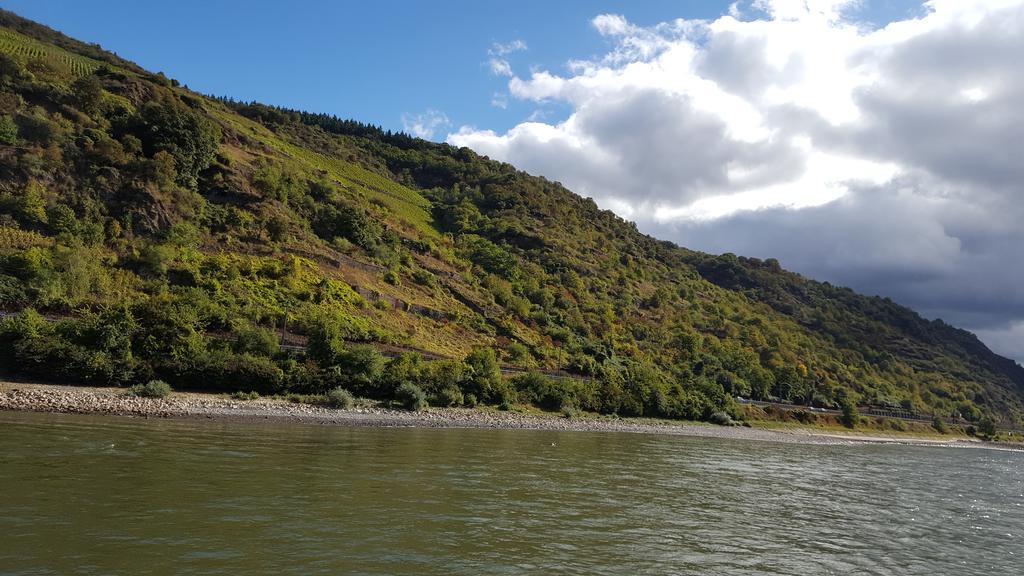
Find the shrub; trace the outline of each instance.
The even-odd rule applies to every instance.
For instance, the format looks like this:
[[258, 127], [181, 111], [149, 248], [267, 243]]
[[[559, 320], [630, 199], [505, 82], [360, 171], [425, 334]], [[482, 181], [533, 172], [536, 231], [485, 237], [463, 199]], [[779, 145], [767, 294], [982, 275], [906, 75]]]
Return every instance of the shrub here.
[[790, 416], [796, 420], [804, 424], [810, 424], [816, 422], [816, 416], [812, 413], [806, 410], [797, 409], [790, 412]]
[[722, 411], [718, 411], [711, 414], [709, 421], [714, 424], [724, 426], [731, 426], [735, 425], [734, 420], [727, 413]]
[[466, 357], [464, 362], [467, 368], [465, 381], [461, 385], [467, 393], [473, 393], [477, 398], [490, 403], [500, 403], [508, 393], [506, 385], [502, 378], [498, 361], [494, 350], [487, 348], [476, 348]]
[[4, 115], [0, 117], [0, 144], [9, 145], [16, 145], [18, 128], [10, 116]]
[[939, 416], [935, 416], [932, 420], [931, 427], [941, 434], [945, 434], [948, 433], [948, 428], [943, 420]]
[[128, 391], [135, 396], [149, 398], [164, 398], [170, 395], [172, 391], [171, 386], [162, 380], [151, 380], [143, 385], [134, 385]]
[[236, 391], [231, 395], [231, 399], [248, 401], [253, 400], [257, 400], [260, 398], [260, 394], [255, 391]]
[[174, 362], [158, 367], [162, 373], [172, 378], [176, 385], [207, 390], [230, 391], [241, 389], [245, 391], [254, 391], [261, 394], [272, 394], [282, 391], [284, 380], [284, 373], [271, 359], [244, 354], [239, 355], [220, 350], [213, 350], [187, 361]]
[[437, 400], [439, 405], [447, 407], [457, 407], [462, 405], [465, 401], [462, 391], [456, 386], [452, 385], [442, 388], [437, 394]]
[[396, 391], [395, 398], [405, 408], [409, 410], [418, 411], [422, 410], [428, 407], [426, 395], [418, 386], [407, 382], [400, 385]]
[[328, 404], [336, 408], [345, 409], [349, 409], [353, 407], [355, 403], [355, 398], [349, 391], [341, 387], [336, 387], [327, 392], [327, 398]]
[[243, 354], [247, 353], [257, 356], [272, 356], [278, 353], [280, 348], [278, 336], [272, 330], [249, 325], [245, 325], [236, 329], [236, 338], [232, 347], [234, 351], [239, 354]]
[[569, 407], [577, 407], [581, 404], [578, 400], [572, 381], [551, 378], [539, 373], [531, 372], [517, 376], [512, 379], [513, 386], [519, 393], [521, 399], [526, 400], [543, 409], [556, 411]]

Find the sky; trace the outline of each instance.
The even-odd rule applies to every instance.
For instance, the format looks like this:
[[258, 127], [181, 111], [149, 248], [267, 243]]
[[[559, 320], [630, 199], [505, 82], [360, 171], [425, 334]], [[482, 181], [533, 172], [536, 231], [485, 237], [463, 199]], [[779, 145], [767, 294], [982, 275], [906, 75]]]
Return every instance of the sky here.
[[814, 278], [889, 297], [922, 313], [974, 331], [997, 353], [1024, 360], [1024, 184], [1024, 0], [743, 0], [738, 2], [634, 1], [421, 1], [327, 2], [183, 1], [160, 3], [113, 0], [14, 0], [0, 5], [170, 76], [200, 92], [336, 114], [472, 149], [556, 181], [635, 222], [642, 231], [702, 251], [777, 258], [785, 267]]

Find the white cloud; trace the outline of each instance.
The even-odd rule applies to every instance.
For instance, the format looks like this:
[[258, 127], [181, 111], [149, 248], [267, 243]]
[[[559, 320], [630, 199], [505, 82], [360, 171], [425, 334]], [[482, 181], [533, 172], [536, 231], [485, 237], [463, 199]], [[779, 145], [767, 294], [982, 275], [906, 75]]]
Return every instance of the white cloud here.
[[508, 105], [508, 94], [498, 92], [492, 95], [491, 104], [494, 107], [502, 109], [506, 109]]
[[431, 139], [437, 130], [449, 127], [451, 123], [448, 117], [442, 112], [433, 109], [429, 109], [421, 114], [402, 114], [402, 120], [404, 131], [414, 136], [425, 139]]
[[492, 74], [499, 76], [503, 76], [510, 77], [514, 76], [511, 65], [505, 56], [518, 52], [526, 51], [528, 48], [524, 41], [517, 39], [507, 43], [493, 43], [487, 52], [489, 58], [487, 63]]
[[536, 116], [503, 133], [462, 127], [447, 140], [546, 176], [636, 221], [645, 230], [699, 249], [773, 256], [810, 275], [893, 296], [928, 313], [943, 316], [996, 339], [1011, 321], [1024, 322], [1024, 260], [1021, 198], [1024, 187], [1021, 135], [1024, 131], [1024, 76], [1020, 72], [1020, 55], [1024, 53], [1024, 0], [932, 0], [921, 3], [919, 16], [873, 28], [850, 20], [855, 0], [760, 0], [731, 6], [728, 13], [710, 21], [680, 19], [644, 28], [619, 15], [598, 15], [590, 24], [611, 44], [606, 55], [569, 62], [567, 74], [537, 69], [525, 78], [508, 73], [508, 97], [543, 105], [554, 100], [570, 107], [569, 116], [555, 123]]

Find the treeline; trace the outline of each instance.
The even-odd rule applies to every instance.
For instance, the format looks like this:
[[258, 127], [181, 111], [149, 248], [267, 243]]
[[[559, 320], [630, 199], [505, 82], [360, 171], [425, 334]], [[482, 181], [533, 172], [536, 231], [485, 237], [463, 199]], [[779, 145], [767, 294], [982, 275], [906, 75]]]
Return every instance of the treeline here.
[[344, 327], [323, 321], [311, 327], [307, 353], [298, 355], [282, 353], [276, 332], [261, 327], [238, 327], [229, 338], [216, 338], [202, 332], [194, 312], [184, 302], [152, 301], [133, 307], [112, 308], [51, 322], [31, 308], [0, 320], [0, 371], [65, 383], [128, 387], [160, 379], [179, 389], [226, 392], [253, 392], [263, 395], [308, 394], [323, 395], [340, 388], [358, 397], [405, 402], [410, 397], [424, 397], [431, 405], [448, 407], [490, 405], [508, 409], [517, 404], [532, 404], [545, 409], [572, 412], [579, 410], [630, 416], [706, 419], [724, 407], [734, 409], [729, 399], [721, 396], [708, 400], [683, 389], [650, 366], [632, 363], [603, 366], [592, 379], [555, 378], [531, 371], [506, 379], [493, 349], [475, 349], [465, 359], [425, 361], [419, 354], [410, 352], [388, 359], [371, 345], [346, 345]]

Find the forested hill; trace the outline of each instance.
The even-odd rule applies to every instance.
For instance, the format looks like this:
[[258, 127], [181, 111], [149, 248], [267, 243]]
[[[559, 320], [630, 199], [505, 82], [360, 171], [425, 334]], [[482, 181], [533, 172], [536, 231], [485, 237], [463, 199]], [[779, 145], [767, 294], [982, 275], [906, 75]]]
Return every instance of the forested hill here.
[[[845, 401], [906, 407], [921, 412], [1020, 422], [1024, 413], [1024, 369], [990, 351], [971, 334], [922, 317], [886, 299], [866, 297], [784, 271], [777, 262], [697, 253], [638, 233], [635, 226], [555, 183], [462, 149], [387, 132], [350, 120], [199, 95], [175, 81], [9, 13], [0, 14], [0, 306], [9, 314], [0, 326], [0, 370], [65, 381], [124, 385], [159, 377], [180, 388], [316, 393], [341, 386], [358, 395], [387, 398], [416, 386], [436, 404], [521, 403], [631, 415], [701, 418], [732, 407], [733, 396], [833, 406]], [[498, 367], [528, 371], [509, 380]]]

